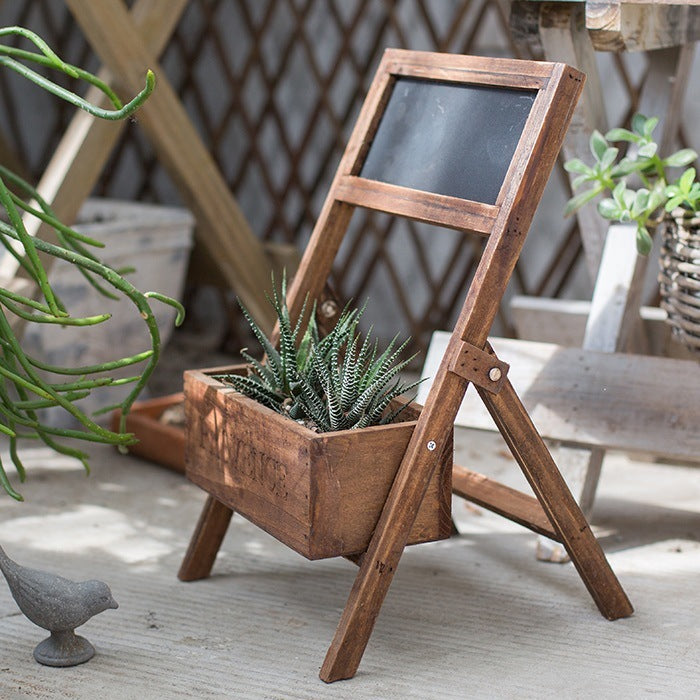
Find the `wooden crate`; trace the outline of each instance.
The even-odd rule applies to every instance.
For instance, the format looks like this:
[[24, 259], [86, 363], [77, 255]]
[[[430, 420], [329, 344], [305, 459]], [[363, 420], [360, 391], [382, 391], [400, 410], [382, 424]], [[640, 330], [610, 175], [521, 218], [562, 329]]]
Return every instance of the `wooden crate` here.
[[[309, 559], [355, 554], [367, 548], [417, 420], [419, 410], [411, 406], [404, 412], [410, 420], [390, 425], [319, 434], [241, 395], [203, 371], [187, 371], [185, 375], [186, 436], [185, 457], [187, 477], [220, 501]], [[452, 439], [451, 435], [439, 465], [433, 474], [409, 538], [410, 544], [449, 538], [451, 531], [451, 489]], [[245, 371], [238, 367], [222, 371]]]

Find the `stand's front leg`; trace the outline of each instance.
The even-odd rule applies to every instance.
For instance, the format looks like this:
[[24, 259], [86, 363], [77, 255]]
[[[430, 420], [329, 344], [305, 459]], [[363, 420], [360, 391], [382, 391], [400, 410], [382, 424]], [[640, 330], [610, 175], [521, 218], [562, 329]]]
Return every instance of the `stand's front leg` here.
[[[449, 434], [452, 418], [445, 412], [441, 421], [430, 422], [426, 415], [421, 417], [410, 442], [367, 551], [362, 558], [361, 565], [334, 637], [320, 672], [320, 678], [326, 682], [350, 678], [355, 675], [385, 597], [393, 578], [434, 469], [446, 444], [443, 437]], [[463, 390], [452, 397], [453, 404], [458, 406], [463, 395]], [[436, 423], [446, 421], [444, 427]], [[457, 382], [456, 392], [461, 391]]]
[[208, 496], [178, 574], [178, 578], [183, 581], [193, 581], [208, 577], [210, 573], [231, 519], [233, 511], [212, 496]]

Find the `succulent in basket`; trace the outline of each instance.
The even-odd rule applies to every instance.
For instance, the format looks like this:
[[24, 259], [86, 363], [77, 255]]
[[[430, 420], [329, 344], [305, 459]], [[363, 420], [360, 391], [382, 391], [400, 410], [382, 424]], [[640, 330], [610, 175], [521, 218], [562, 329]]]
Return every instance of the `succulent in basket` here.
[[[570, 215], [599, 195], [610, 195], [599, 202], [597, 211], [606, 219], [621, 222], [634, 222], [637, 227], [637, 251], [646, 256], [652, 248], [651, 230], [668, 214], [680, 208], [686, 216], [696, 216], [700, 205], [700, 183], [696, 179], [696, 170], [691, 167], [686, 169], [674, 180], [669, 173], [669, 169], [686, 167], [697, 159], [698, 154], [692, 149], [682, 149], [662, 159], [658, 152], [658, 145], [651, 136], [659, 120], [655, 117], [648, 118], [641, 114], [635, 114], [630, 129], [614, 128], [604, 136], [595, 130], [589, 142], [594, 164], [588, 165], [576, 157], [564, 163], [566, 170], [577, 175], [572, 184], [574, 190], [587, 183], [589, 188], [571, 198], [567, 203], [565, 214]], [[611, 144], [625, 142], [630, 145], [628, 154], [620, 158], [620, 148]]]
[[420, 381], [403, 383], [398, 377], [415, 356], [399, 360], [408, 340], [397, 346], [398, 336], [394, 337], [384, 351], [380, 353], [377, 340], [371, 340], [371, 328], [364, 338], [357, 329], [363, 310], [351, 310], [346, 307], [333, 328], [325, 337], [321, 337], [312, 313], [301, 338], [306, 303], [297, 321], [291, 320], [286, 301], [286, 284], [283, 279], [281, 291], [274, 288], [272, 302], [277, 315], [279, 326], [279, 348], [275, 348], [242, 305], [243, 312], [265, 355], [265, 362], [258, 361], [245, 350], [240, 351], [251, 367], [248, 375], [220, 375], [221, 380], [232, 385], [239, 392], [317, 432], [324, 432], [361, 428], [393, 422], [408, 404], [393, 408], [394, 399], [416, 387]]

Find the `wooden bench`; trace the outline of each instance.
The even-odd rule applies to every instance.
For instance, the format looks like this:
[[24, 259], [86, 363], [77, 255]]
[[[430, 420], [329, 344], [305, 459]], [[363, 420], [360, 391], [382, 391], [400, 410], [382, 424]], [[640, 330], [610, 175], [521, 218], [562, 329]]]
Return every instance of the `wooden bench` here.
[[[680, 461], [700, 461], [700, 365], [697, 361], [594, 351], [539, 342], [498, 338], [489, 340], [498, 358], [511, 365], [508, 376], [542, 437], [573, 445], [644, 453]], [[484, 430], [496, 430], [496, 426], [474, 391], [466, 394], [456, 419], [455, 425]], [[449, 340], [450, 333], [435, 332], [425, 362], [424, 376], [434, 375]], [[418, 400], [427, 395], [429, 380], [422, 384]]]

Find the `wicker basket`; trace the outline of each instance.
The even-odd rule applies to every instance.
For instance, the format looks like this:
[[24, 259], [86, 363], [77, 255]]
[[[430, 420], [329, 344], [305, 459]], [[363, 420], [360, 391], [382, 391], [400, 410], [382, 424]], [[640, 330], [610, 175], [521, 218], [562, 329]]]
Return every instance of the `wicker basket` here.
[[668, 313], [668, 322], [672, 325], [675, 336], [688, 348], [696, 352], [700, 352], [700, 216], [688, 217], [680, 215], [667, 219], [661, 224], [662, 234], [662, 246], [660, 256], [660, 270], [659, 277], [661, 300], [661, 307]]

